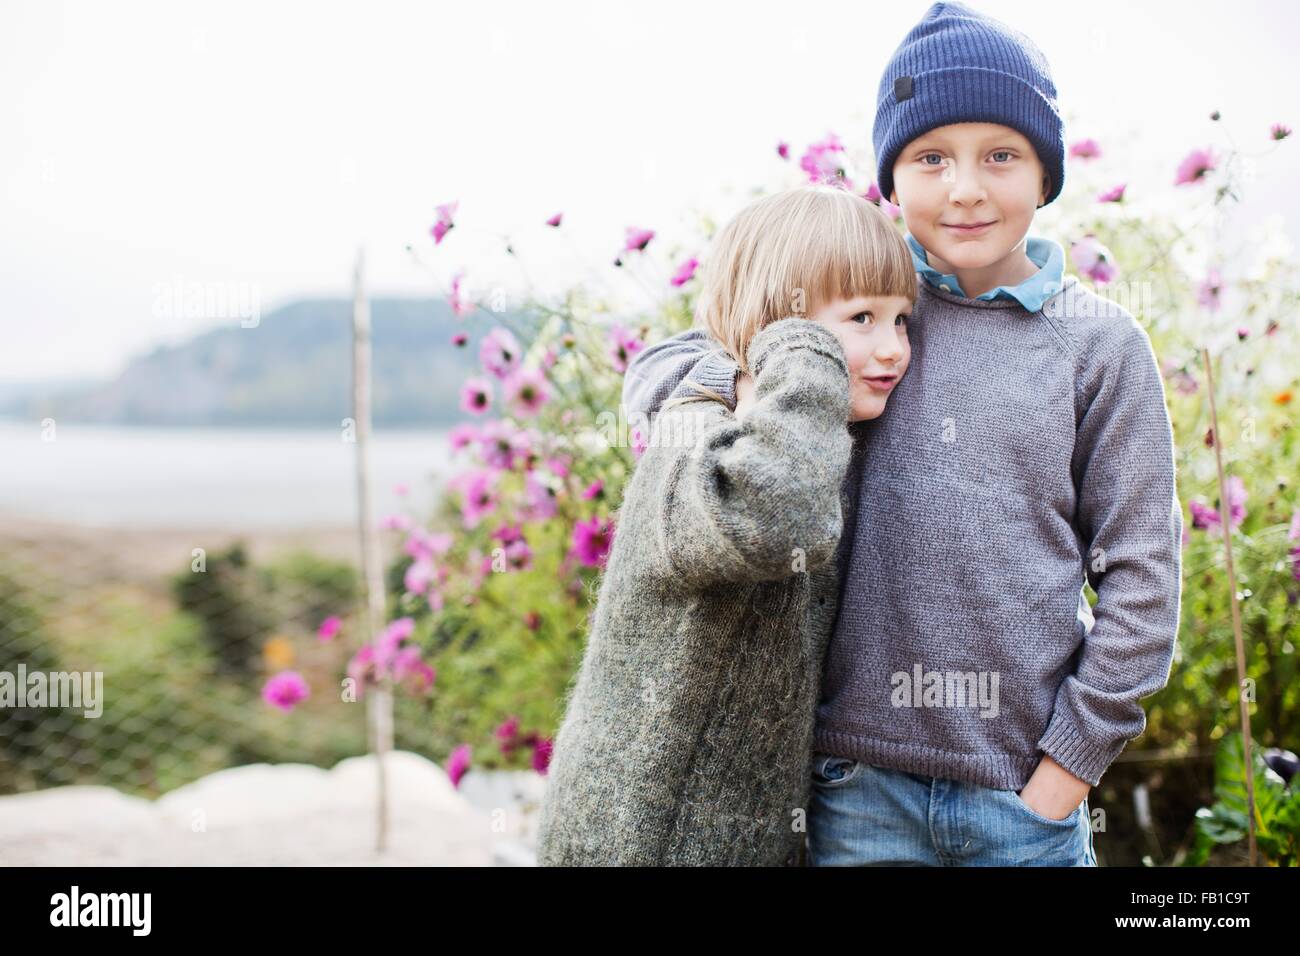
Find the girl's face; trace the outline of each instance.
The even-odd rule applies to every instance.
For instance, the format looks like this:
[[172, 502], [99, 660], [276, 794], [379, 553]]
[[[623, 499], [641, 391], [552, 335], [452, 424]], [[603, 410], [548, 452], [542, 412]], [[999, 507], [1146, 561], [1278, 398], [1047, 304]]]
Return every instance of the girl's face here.
[[834, 333], [842, 344], [848, 365], [851, 399], [850, 422], [877, 418], [884, 410], [890, 394], [907, 369], [910, 359], [910, 346], [907, 333], [907, 324], [912, 306], [911, 300], [900, 296], [866, 296], [830, 302], [809, 316], [810, 320], [820, 323]]

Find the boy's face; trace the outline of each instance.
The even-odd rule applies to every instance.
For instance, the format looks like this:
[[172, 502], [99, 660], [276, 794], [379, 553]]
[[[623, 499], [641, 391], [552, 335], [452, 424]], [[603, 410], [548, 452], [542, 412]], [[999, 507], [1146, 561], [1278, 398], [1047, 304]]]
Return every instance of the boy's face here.
[[1045, 201], [1048, 187], [1042, 165], [1030, 141], [1018, 131], [1004, 125], [980, 122], [951, 124], [931, 130], [908, 143], [899, 155], [893, 170], [895, 188], [889, 199], [901, 208], [907, 229], [929, 253], [955, 269], [982, 269], [1006, 257], [1025, 238], [1037, 207]]

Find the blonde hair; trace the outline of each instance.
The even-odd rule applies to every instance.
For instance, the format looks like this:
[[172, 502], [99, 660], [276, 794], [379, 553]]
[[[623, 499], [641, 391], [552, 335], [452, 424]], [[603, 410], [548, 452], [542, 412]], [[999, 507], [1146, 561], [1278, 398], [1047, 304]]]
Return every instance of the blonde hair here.
[[[763, 327], [787, 316], [809, 316], [831, 301], [866, 296], [901, 296], [915, 302], [917, 291], [915, 268], [906, 242], [889, 218], [873, 203], [836, 185], [809, 185], [775, 193], [747, 205], [718, 233], [703, 269], [695, 310], [695, 324], [708, 332], [738, 364], [743, 372], [749, 372], [746, 355], [751, 340]], [[704, 397], [723, 402], [719, 394], [687, 379]]]

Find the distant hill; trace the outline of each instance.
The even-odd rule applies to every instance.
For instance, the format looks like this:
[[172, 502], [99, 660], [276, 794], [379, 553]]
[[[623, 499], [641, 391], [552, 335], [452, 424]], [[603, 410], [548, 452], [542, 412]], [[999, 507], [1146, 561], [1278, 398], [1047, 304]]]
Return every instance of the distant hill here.
[[[351, 301], [322, 299], [293, 302], [262, 316], [258, 326], [244, 329], [237, 324], [208, 331], [180, 345], [160, 347], [131, 361], [115, 380], [89, 385], [0, 394], [0, 414], [32, 420], [50, 416], [57, 420], [129, 425], [198, 426], [336, 426], [351, 411]], [[496, 324], [480, 314], [457, 320], [445, 300], [376, 299], [371, 302], [373, 357], [373, 416], [376, 426], [443, 426], [461, 419], [459, 385], [477, 365], [478, 341]], [[469, 344], [459, 349], [450, 340], [457, 330], [469, 334]]]

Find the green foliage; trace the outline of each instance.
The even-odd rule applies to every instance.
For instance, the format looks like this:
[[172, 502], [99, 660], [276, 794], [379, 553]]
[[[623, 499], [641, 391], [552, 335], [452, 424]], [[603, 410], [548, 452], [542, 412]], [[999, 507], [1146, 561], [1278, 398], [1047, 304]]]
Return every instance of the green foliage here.
[[[1214, 793], [1217, 801], [1210, 807], [1199, 810], [1196, 815], [1196, 840], [1183, 865], [1192, 866], [1205, 865], [1215, 845], [1238, 844], [1247, 840], [1250, 814], [1245, 775], [1244, 738], [1239, 732], [1224, 737], [1216, 753]], [[1300, 865], [1300, 787], [1287, 785], [1280, 776], [1268, 767], [1256, 745], [1252, 750], [1256, 837], [1258, 852], [1268, 865], [1291, 867]]]

